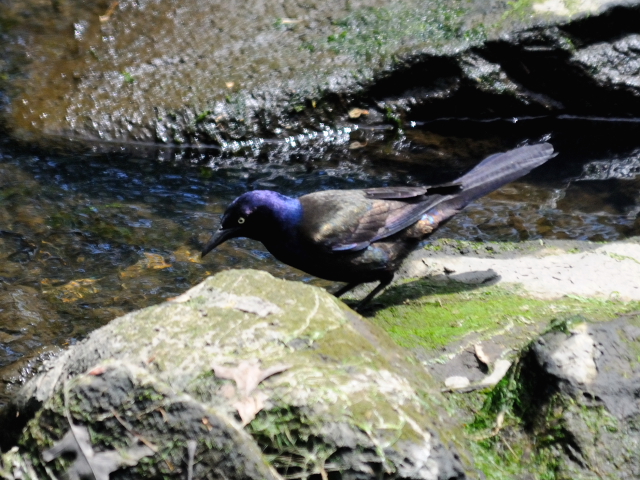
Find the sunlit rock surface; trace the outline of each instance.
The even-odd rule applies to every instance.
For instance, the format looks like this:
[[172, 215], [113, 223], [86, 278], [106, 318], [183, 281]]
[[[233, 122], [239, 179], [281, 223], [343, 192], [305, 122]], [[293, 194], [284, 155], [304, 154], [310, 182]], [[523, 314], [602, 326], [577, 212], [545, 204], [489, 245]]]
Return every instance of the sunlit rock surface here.
[[538, 435], [548, 434], [556, 446], [559, 476], [569, 478], [590, 478], [596, 471], [599, 478], [637, 478], [640, 474], [640, 438], [637, 427], [640, 417], [640, 401], [637, 393], [640, 387], [640, 316], [634, 313], [603, 324], [572, 323], [560, 331], [547, 333], [533, 344], [522, 374], [536, 390], [537, 399]]
[[[46, 366], [45, 371], [28, 383], [3, 418], [5, 447], [19, 439], [20, 449], [4, 456], [5, 478], [18, 478], [18, 472], [32, 469], [42, 475], [46, 466], [57, 473], [76, 473], [87, 467], [59, 457], [58, 451], [89, 452], [87, 463], [94, 469], [120, 469], [120, 478], [146, 478], [150, 476], [208, 478], [211, 474], [228, 478], [278, 478], [293, 474], [302, 476], [340, 474], [342, 479], [369, 478], [378, 475], [401, 479], [448, 479], [477, 478], [467, 461], [460, 457], [466, 441], [445, 410], [444, 402], [427, 373], [382, 333], [325, 291], [307, 285], [278, 280], [266, 273], [246, 269], [220, 273], [171, 301], [117, 318]], [[19, 424], [31, 417], [24, 430]]]
[[[21, 0], [0, 4], [1, 27], [0, 85], [4, 124], [16, 137], [28, 140], [69, 136], [93, 140], [230, 145], [234, 142], [312, 133], [328, 134], [330, 128], [358, 123], [393, 124], [410, 116], [421, 119], [454, 116], [506, 116], [562, 113], [634, 115], [639, 108], [637, 34], [640, 12], [638, 1], [556, 0], [510, 2], [405, 0], [391, 3], [382, 0], [299, 2], [143, 1], [98, 2]], [[355, 116], [353, 107], [360, 107], [367, 113]]]

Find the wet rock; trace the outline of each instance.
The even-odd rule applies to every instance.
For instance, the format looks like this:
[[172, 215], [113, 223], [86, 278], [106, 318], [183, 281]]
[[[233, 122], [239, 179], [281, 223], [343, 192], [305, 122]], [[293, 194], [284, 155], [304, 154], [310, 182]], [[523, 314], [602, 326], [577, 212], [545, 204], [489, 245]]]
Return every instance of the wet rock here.
[[0, 381], [4, 384], [0, 396], [0, 406], [5, 405], [11, 396], [29, 375], [31, 368], [30, 363], [34, 361], [48, 349], [52, 334], [60, 328], [58, 324], [59, 318], [49, 303], [41, 299], [38, 291], [32, 287], [6, 285], [0, 292], [0, 347], [2, 361], [0, 363]]
[[[86, 341], [69, 349], [26, 385], [2, 419], [5, 449], [19, 439], [20, 448], [2, 456], [5, 478], [14, 478], [31, 468], [42, 474], [45, 460], [38, 453], [61, 440], [70, 429], [85, 425], [90, 431], [85, 447], [95, 456], [117, 450], [139, 452], [143, 444], [154, 452], [151, 456], [135, 455], [136, 461], [119, 467], [119, 478], [162, 476], [168, 478], [208, 478], [211, 474], [228, 478], [275, 478], [295, 472], [301, 476], [340, 474], [342, 478], [366, 478], [382, 473], [390, 478], [425, 479], [459, 479], [477, 476], [460, 455], [465, 453], [463, 436], [443, 409], [437, 387], [422, 368], [406, 362], [406, 355], [385, 336], [322, 289], [275, 279], [268, 274], [245, 269], [219, 273], [170, 302], [123, 316], [91, 334]], [[46, 465], [57, 474], [76, 468], [68, 461], [55, 460]], [[30, 418], [26, 428], [16, 422], [16, 412], [22, 424]]]
[[[379, 0], [310, 2], [302, 6], [296, 2], [243, 4], [215, 1], [204, 4], [195, 0], [179, 2], [96, 2], [56, 1], [44, 6], [38, 0], [21, 0], [0, 6], [0, 15], [6, 28], [0, 39], [5, 54], [0, 59], [0, 89], [4, 97], [3, 124], [21, 139], [72, 137], [99, 140], [158, 142], [172, 144], [214, 144], [234, 148], [242, 141], [302, 134], [314, 137], [335, 127], [364, 123], [388, 122], [398, 125], [403, 119], [472, 116], [488, 117], [560, 113], [634, 115], [640, 105], [637, 89], [639, 1], [476, 2], [407, 0], [390, 3]], [[349, 119], [354, 107], [369, 113]]]

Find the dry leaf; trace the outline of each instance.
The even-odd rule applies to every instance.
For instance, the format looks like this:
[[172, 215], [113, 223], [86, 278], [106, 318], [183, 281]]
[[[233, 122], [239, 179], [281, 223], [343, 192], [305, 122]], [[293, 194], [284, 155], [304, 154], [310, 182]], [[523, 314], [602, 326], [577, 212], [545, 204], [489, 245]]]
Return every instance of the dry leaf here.
[[221, 387], [220, 392], [222, 396], [228, 399], [234, 398], [236, 395], [236, 390], [234, 386], [230, 384], [227, 383]]
[[478, 385], [484, 387], [492, 386], [497, 384], [505, 375], [511, 366], [512, 362], [502, 359], [498, 359], [495, 363], [493, 367], [493, 372], [480, 381]]
[[238, 391], [239, 397], [246, 397], [263, 381], [267, 378], [275, 374], [280, 373], [290, 368], [290, 366], [284, 365], [279, 365], [273, 366], [265, 370], [260, 370], [260, 362], [256, 359], [244, 360], [236, 367], [228, 367], [213, 365], [214, 374], [219, 378], [229, 379], [235, 381]]
[[208, 431], [211, 431], [213, 428], [209, 421], [206, 417], [203, 417], [202, 419], [202, 423], [204, 424]]
[[354, 108], [348, 111], [349, 118], [353, 119], [358, 118], [362, 115], [368, 115], [369, 111], [365, 109], [355, 108]]
[[237, 410], [242, 421], [242, 425], [245, 426], [253, 420], [259, 411], [261, 411], [264, 407], [264, 402], [268, 399], [267, 395], [261, 392], [259, 392], [252, 396], [243, 398], [234, 403], [234, 406]]
[[173, 252], [176, 261], [181, 262], [201, 263], [201, 256], [199, 251], [195, 252], [189, 249], [187, 246], [183, 245]]
[[141, 458], [153, 455], [154, 451], [145, 445], [132, 447], [125, 451], [109, 450], [95, 453], [90, 443], [89, 432], [86, 427], [70, 424], [70, 429], [60, 441], [56, 442], [53, 446], [42, 453], [42, 457], [45, 462], [49, 462], [66, 453], [75, 453], [75, 459], [65, 474], [71, 480], [90, 479], [97, 480], [109, 480], [110, 473], [124, 466], [135, 466]]
[[97, 376], [101, 375], [107, 371], [106, 367], [102, 366], [97, 366], [88, 372], [88, 375]]
[[269, 398], [265, 394], [261, 392], [251, 395], [260, 383], [270, 376], [280, 373], [290, 368], [288, 365], [279, 365], [273, 366], [264, 370], [260, 370], [260, 362], [256, 359], [251, 360], [244, 360], [236, 367], [228, 367], [213, 365], [214, 374], [219, 378], [234, 380], [236, 384], [238, 400], [233, 405], [236, 409], [242, 421], [243, 426], [251, 422], [255, 417], [258, 412], [264, 408], [264, 402]]
[[476, 344], [474, 347], [475, 350], [475, 354], [478, 360], [487, 366], [491, 365], [491, 360], [483, 350], [481, 344]]
[[230, 89], [234, 87], [235, 83], [236, 82], [225, 82], [226, 87]]

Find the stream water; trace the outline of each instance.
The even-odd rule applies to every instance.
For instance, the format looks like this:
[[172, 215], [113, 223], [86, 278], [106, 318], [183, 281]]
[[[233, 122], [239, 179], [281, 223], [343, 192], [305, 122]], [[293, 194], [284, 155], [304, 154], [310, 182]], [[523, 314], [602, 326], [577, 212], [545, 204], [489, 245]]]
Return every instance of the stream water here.
[[250, 189], [265, 188], [296, 196], [321, 189], [410, 184], [430, 184], [453, 179], [489, 154], [549, 137], [560, 154], [528, 176], [472, 204], [437, 233], [435, 238], [505, 241], [560, 238], [599, 241], [616, 240], [640, 234], [640, 123], [568, 118], [491, 121], [451, 120], [412, 124], [401, 136], [391, 131], [359, 129], [334, 136], [330, 142], [301, 139], [225, 153], [211, 149], [166, 150], [131, 146], [106, 153], [103, 145], [82, 153], [26, 151], [8, 143], [0, 144], [0, 380], [0, 407], [43, 357], [78, 340], [115, 317], [178, 295], [221, 269], [246, 267], [267, 270], [278, 277], [333, 286], [275, 261], [258, 243], [242, 239], [228, 242], [201, 261], [198, 254], [226, 205], [236, 196]]

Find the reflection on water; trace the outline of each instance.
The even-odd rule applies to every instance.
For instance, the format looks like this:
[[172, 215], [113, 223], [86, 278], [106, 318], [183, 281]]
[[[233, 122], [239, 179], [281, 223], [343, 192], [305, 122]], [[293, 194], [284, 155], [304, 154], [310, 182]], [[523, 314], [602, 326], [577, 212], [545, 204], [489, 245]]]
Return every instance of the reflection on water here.
[[[458, 127], [443, 123], [408, 130], [402, 139], [383, 131], [355, 131], [347, 142], [329, 147], [316, 143], [295, 149], [283, 144], [243, 154], [224, 155], [214, 152], [159, 153], [171, 161], [152, 160], [137, 153], [68, 155], [25, 152], [0, 145], [0, 353], [0, 377], [11, 387], [29, 372], [28, 361], [44, 351], [74, 343], [95, 328], [131, 310], [155, 304], [179, 294], [220, 269], [244, 267], [263, 269], [283, 278], [302, 280], [325, 286], [332, 285], [274, 261], [257, 242], [240, 239], [226, 243], [202, 261], [198, 253], [227, 204], [240, 193], [257, 188], [274, 189], [291, 196], [322, 189], [406, 184], [431, 184], [452, 179], [491, 153], [513, 147], [525, 140], [537, 141], [546, 132], [540, 126], [523, 133], [466, 128], [461, 136]], [[437, 237], [511, 241], [540, 238], [611, 240], [640, 234], [638, 218], [640, 180], [636, 177], [609, 178], [605, 181], [576, 181], [588, 161], [607, 159], [602, 151], [585, 152], [581, 145], [571, 145], [571, 135], [554, 134], [553, 142], [561, 154], [528, 177], [474, 203], [437, 233]], [[0, 392], [0, 406], [7, 396]]]

